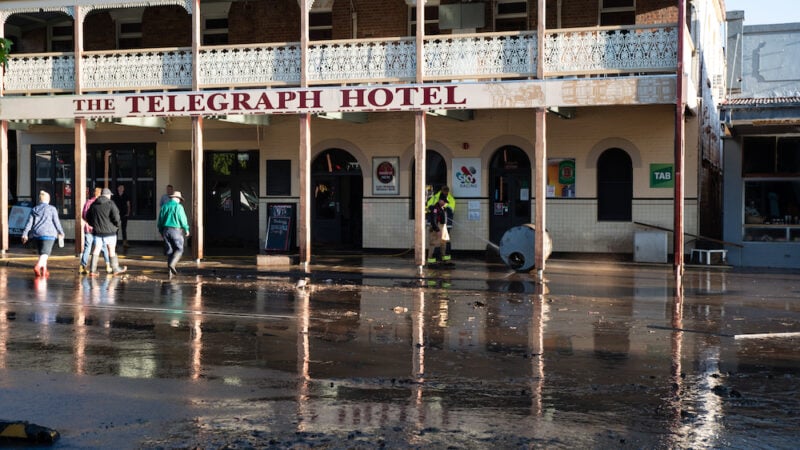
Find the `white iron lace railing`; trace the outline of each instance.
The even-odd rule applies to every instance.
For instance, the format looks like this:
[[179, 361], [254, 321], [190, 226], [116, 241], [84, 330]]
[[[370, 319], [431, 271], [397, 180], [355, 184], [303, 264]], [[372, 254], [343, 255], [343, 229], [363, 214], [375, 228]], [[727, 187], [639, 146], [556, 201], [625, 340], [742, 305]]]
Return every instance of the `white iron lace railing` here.
[[487, 33], [439, 36], [425, 38], [424, 52], [426, 64], [424, 72], [425, 78], [433, 80], [450, 79], [486, 79], [534, 76], [536, 71], [536, 32], [522, 32], [520, 33]]
[[299, 43], [280, 43], [282, 44], [222, 46], [206, 47], [201, 49], [199, 59], [199, 86], [204, 87], [224, 87], [239, 86], [243, 87], [285, 85], [297, 85], [300, 80], [300, 48]]
[[85, 53], [83, 57], [83, 90], [88, 92], [95, 91], [150, 90], [189, 89], [192, 85], [192, 53], [190, 48], [166, 48], [160, 49], [118, 50], [112, 52], [94, 51]]
[[[299, 85], [300, 79], [300, 47], [298, 43], [280, 43], [202, 47], [198, 61], [193, 61], [190, 49], [180, 48], [98, 51], [86, 52], [84, 56], [82, 87], [85, 92], [116, 92], [121, 91], [190, 89], [192, 85], [192, 64], [197, 62], [199, 74], [198, 85], [202, 88], [231, 88]], [[677, 68], [677, 31], [675, 25], [637, 26], [548, 30], [545, 36], [545, 77], [581, 75], [670, 72]], [[509, 33], [485, 33], [431, 36], [425, 39], [425, 80], [480, 80], [534, 77], [536, 69], [536, 32], [513, 32]], [[311, 85], [369, 83], [414, 82], [416, 74], [416, 54], [415, 37], [332, 41], [315, 41], [308, 47], [308, 80]], [[11, 55], [5, 77], [5, 94], [10, 95], [74, 92], [74, 59], [71, 53]]]
[[74, 72], [74, 55], [70, 53], [43, 53], [41, 54], [28, 54], [10, 55], [4, 78], [4, 89], [7, 94], [27, 94], [73, 92], [75, 87]]
[[677, 26], [668, 24], [654, 25], [548, 30], [545, 37], [544, 69], [546, 76], [558, 76], [584, 74], [601, 74], [655, 72], [667, 72], [677, 70]]
[[308, 47], [308, 78], [310, 84], [321, 84], [369, 82], [387, 82], [414, 81], [416, 72], [416, 54], [415, 37], [376, 40], [372, 39], [314, 42]]

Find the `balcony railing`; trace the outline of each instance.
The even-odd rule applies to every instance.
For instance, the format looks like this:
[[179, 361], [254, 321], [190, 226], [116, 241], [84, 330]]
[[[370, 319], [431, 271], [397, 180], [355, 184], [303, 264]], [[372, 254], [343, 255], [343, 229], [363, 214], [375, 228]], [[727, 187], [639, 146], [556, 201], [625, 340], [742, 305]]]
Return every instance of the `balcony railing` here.
[[[677, 66], [677, 29], [673, 24], [644, 26], [612, 27], [551, 30], [545, 34], [545, 77], [616, 74], [674, 72]], [[490, 80], [534, 77], [536, 72], [537, 37], [534, 32], [443, 35], [426, 37], [424, 42], [425, 80]], [[335, 41], [315, 41], [308, 47], [308, 80], [311, 85], [401, 82], [415, 82], [417, 61], [415, 37], [388, 39], [366, 39]], [[96, 51], [83, 53], [82, 85], [83, 92], [105, 92], [190, 89], [192, 85], [192, 57], [190, 48], [161, 48], [155, 49]], [[298, 85], [300, 81], [300, 47], [297, 43], [201, 47], [199, 58], [199, 87], [204, 88], [224, 88], [286, 86]], [[5, 77], [5, 94], [12, 95], [71, 93], [75, 90], [74, 55], [70, 53], [11, 54]]]

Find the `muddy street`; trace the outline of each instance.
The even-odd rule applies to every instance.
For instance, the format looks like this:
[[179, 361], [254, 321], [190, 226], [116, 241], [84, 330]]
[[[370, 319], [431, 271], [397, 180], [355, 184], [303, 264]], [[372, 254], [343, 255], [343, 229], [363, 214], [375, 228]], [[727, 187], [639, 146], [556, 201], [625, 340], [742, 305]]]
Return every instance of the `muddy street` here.
[[800, 425], [800, 273], [691, 269], [685, 274], [683, 291], [675, 291], [670, 267], [626, 264], [555, 261], [549, 265], [545, 285], [535, 284], [532, 277], [478, 262], [455, 271], [428, 272], [426, 280], [409, 277], [311, 278], [305, 287], [297, 288], [297, 277], [254, 272], [184, 275], [173, 281], [136, 269], [126, 276], [90, 278], [55, 269], [49, 279], [34, 279], [27, 268], [0, 266], [0, 420], [21, 420], [53, 428], [62, 435], [53, 448], [610, 448], [792, 448]]

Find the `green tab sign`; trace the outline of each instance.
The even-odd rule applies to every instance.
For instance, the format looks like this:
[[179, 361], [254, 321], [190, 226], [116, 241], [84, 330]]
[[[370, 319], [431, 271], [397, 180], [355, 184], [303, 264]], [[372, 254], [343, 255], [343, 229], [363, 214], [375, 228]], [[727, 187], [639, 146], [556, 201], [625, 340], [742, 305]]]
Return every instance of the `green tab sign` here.
[[674, 181], [673, 164], [650, 164], [650, 188], [670, 188], [674, 187]]

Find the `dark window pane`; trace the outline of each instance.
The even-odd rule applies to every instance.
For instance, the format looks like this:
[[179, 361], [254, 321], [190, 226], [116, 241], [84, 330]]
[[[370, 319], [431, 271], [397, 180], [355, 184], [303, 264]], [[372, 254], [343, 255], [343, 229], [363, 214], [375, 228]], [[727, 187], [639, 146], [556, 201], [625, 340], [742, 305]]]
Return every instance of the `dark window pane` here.
[[120, 38], [118, 45], [119, 49], [131, 49], [142, 48], [142, 43], [141, 38]]
[[309, 27], [328, 27], [332, 26], [332, 12], [319, 12], [315, 13], [313, 12], [309, 14]]
[[775, 172], [775, 149], [776, 139], [773, 137], [745, 137], [743, 141], [743, 174], [771, 174]]
[[292, 179], [291, 166], [291, 160], [267, 160], [266, 165], [266, 173], [267, 179], [266, 181], [267, 195], [283, 196], [287, 196], [291, 195], [291, 183]]
[[328, 40], [332, 39], [332, 29], [320, 29], [318, 30], [309, 30], [309, 39], [313, 41]]
[[205, 26], [206, 30], [221, 29], [228, 29], [228, 18], [218, 18], [216, 19], [207, 19], [205, 22]]
[[72, 25], [65, 25], [63, 26], [54, 26], [52, 29], [52, 37], [69, 37], [73, 36], [73, 29]]
[[512, 19], [497, 19], [495, 27], [495, 31], [499, 32], [510, 31], [523, 31], [527, 30], [527, 18], [514, 18]]
[[636, 19], [635, 12], [631, 11], [624, 12], [613, 12], [601, 13], [600, 26], [614, 26], [631, 25], [635, 24]]
[[513, 14], [523, 14], [527, 12], [527, 7], [526, 2], [522, 2], [506, 3], [499, 3], [497, 7], [498, 15]]
[[634, 0], [602, 0], [602, 8], [622, 8], [627, 7], [634, 8]]
[[129, 22], [127, 23], [120, 23], [120, 34], [142, 34], [142, 22]]
[[74, 51], [74, 46], [72, 40], [61, 40], [57, 41], [52, 41], [51, 46], [53, 52], [70, 52]]
[[32, 196], [31, 200], [34, 204], [38, 202], [38, 192], [43, 189], [51, 195], [50, 204], [57, 208], [60, 218], [74, 218], [74, 151], [72, 145], [58, 145], [54, 146], [40, 145], [34, 145], [32, 148], [34, 177], [31, 188]]
[[790, 138], [778, 138], [777, 155], [777, 172], [781, 174], [800, 174], [800, 138], [794, 137]]
[[604, 152], [598, 160], [598, 221], [630, 221], [632, 217], [632, 204], [633, 194], [632, 185], [633, 179], [632, 162], [626, 151], [619, 149], [611, 149]]
[[223, 34], [205, 34], [203, 37], [203, 45], [228, 45], [228, 33]]

